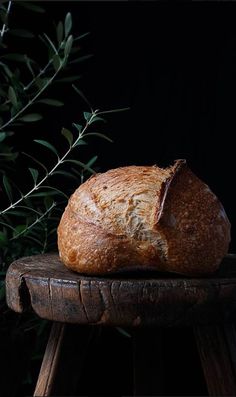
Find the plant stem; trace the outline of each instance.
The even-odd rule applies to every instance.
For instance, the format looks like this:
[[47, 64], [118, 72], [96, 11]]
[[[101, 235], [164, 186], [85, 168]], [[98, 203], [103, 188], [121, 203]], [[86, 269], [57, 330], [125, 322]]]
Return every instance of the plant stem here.
[[82, 139], [82, 138], [88, 127], [92, 119], [97, 113], [94, 112], [86, 123], [83, 129], [76, 140], [75, 141], [69, 148], [61, 158], [58, 158], [58, 162], [55, 165], [38, 183], [29, 191], [24, 195], [20, 197], [17, 201], [13, 203], [9, 206], [0, 212], [0, 215], [4, 215], [6, 212], [10, 210], [16, 206], [28, 197], [36, 190], [38, 190], [48, 177], [52, 175], [55, 170], [60, 166], [71, 151], [77, 144], [80, 139]]
[[[48, 67], [52, 64], [53, 60], [52, 58], [51, 58], [41, 71], [24, 87], [24, 91], [28, 90], [36, 80], [37, 79], [41, 77], [46, 71]], [[57, 50], [55, 54], [57, 54], [58, 55], [61, 48], [62, 47], [62, 43], [61, 43]]]
[[[2, 42], [4, 34], [7, 30], [7, 23], [5, 22], [2, 27], [1, 31], [0, 32], [0, 38]], [[13, 0], [9, 1], [5, 17], [6, 18], [6, 22], [7, 21], [10, 11], [12, 5], [12, 1]]]
[[[2, 215], [13, 208], [19, 204], [28, 197], [36, 190], [38, 190], [47, 179], [47, 178], [51, 176], [56, 169], [63, 163], [66, 158], [70, 153], [77, 145], [80, 139], [81, 140], [86, 135], [85, 133], [92, 121], [95, 116], [107, 113], [111, 113], [112, 111], [108, 110], [109, 111], [104, 111], [94, 110], [96, 111], [92, 111], [91, 115], [87, 121], [86, 122], [84, 127], [81, 132], [80, 132], [78, 137], [60, 159], [59, 157], [57, 162], [52, 169], [48, 172], [46, 174], [33, 188], [24, 195], [23, 195], [16, 201], [6, 208], [4, 210], [0, 211], [0, 215]], [[113, 112], [124, 111], [122, 110], [127, 110], [130, 108], [124, 108], [122, 109], [115, 109]]]
[[19, 117], [32, 103], [42, 94], [55, 78], [62, 68], [63, 66], [63, 61], [60, 66], [54, 74], [47, 82], [43, 88], [22, 108], [9, 120], [4, 124], [0, 127], [0, 130], [2, 130], [5, 128]]
[[25, 234], [25, 232], [29, 230], [33, 227], [45, 217], [51, 210], [53, 208], [56, 206], [56, 203], [53, 203], [44, 213], [31, 224], [28, 226], [23, 230], [19, 233], [10, 239], [10, 241], [14, 240], [24, 234]]

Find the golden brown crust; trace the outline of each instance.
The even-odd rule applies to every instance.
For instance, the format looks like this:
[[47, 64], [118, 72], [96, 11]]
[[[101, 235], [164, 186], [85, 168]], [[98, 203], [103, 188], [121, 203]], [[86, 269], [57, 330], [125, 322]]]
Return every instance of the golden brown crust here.
[[184, 160], [177, 160], [173, 166], [166, 169], [162, 169], [156, 166], [148, 167], [138, 167], [134, 166], [117, 168], [102, 174], [95, 175], [79, 187], [71, 197], [63, 215], [58, 230], [58, 245], [61, 258], [67, 267], [76, 271], [91, 274], [100, 274], [128, 268], [154, 268], [161, 271], [171, 271], [188, 275], [202, 274], [214, 271], [218, 266], [223, 257], [227, 252], [230, 239], [230, 224], [221, 203], [205, 184], [192, 173]]

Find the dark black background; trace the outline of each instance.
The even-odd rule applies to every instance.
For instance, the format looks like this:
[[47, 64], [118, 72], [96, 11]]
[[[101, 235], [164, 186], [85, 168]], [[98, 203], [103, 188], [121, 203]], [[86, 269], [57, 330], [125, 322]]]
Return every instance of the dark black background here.
[[[236, 127], [236, 28], [235, 23], [236, 3], [217, 3], [184, 2], [173, 5], [165, 2], [106, 2], [54, 1], [41, 3], [47, 11], [43, 18], [38, 16], [38, 23], [25, 12], [25, 22], [37, 32], [45, 31], [50, 35], [52, 21], [63, 20], [66, 12], [71, 11], [73, 18], [73, 31], [77, 33], [91, 32], [89, 36], [81, 41], [81, 55], [93, 54], [92, 58], [78, 65], [71, 73], [80, 73], [82, 77], [77, 84], [83, 91], [93, 106], [103, 110], [129, 106], [128, 112], [114, 114], [107, 117], [109, 123], [100, 129], [114, 140], [113, 144], [95, 139], [90, 141], [90, 145], [81, 156], [85, 159], [94, 154], [99, 154], [98, 164], [101, 172], [113, 167], [131, 164], [157, 164], [161, 166], [168, 165], [178, 158], [186, 158], [193, 171], [209, 185], [222, 201], [233, 226], [235, 221], [234, 212], [235, 195], [234, 190], [234, 138]], [[44, 124], [34, 127], [34, 135], [40, 137], [44, 136], [55, 144], [59, 144], [58, 134], [62, 126], [70, 127], [71, 123], [80, 121], [83, 110], [88, 110], [79, 97], [74, 94], [68, 86], [58, 85], [55, 94], [66, 102], [65, 110], [57, 110], [46, 115]], [[31, 126], [31, 136], [28, 131], [21, 135], [20, 148], [25, 151], [25, 144], [33, 134]], [[32, 49], [38, 59], [42, 61], [44, 52], [41, 46], [35, 46], [35, 41]], [[233, 228], [231, 250], [235, 250], [234, 233]]]
[[[98, 165], [101, 172], [113, 167], [134, 164], [140, 164], [167, 166], [178, 158], [186, 158], [193, 171], [208, 184], [221, 200], [233, 225], [231, 251], [235, 251], [234, 229], [235, 225], [234, 207], [235, 199], [234, 185], [235, 157], [234, 137], [236, 128], [236, 3], [218, 3], [184, 2], [174, 5], [164, 2], [106, 2], [54, 1], [40, 3], [47, 9], [46, 16], [31, 19], [28, 13], [22, 14], [21, 22], [31, 26], [37, 32], [44, 30], [50, 34], [52, 20], [64, 19], [65, 13], [71, 11], [73, 18], [73, 30], [78, 33], [91, 32], [81, 43], [81, 55], [92, 53], [92, 58], [78, 65], [76, 71], [83, 76], [78, 84], [95, 108], [104, 110], [130, 106], [129, 112], [113, 114], [107, 117], [108, 123], [99, 128], [114, 140], [113, 144], [94, 138], [81, 153], [83, 161], [95, 154], [99, 154]], [[81, 387], [84, 394], [88, 392], [88, 386], [95, 395], [101, 387], [106, 395], [118, 393], [131, 394], [129, 373], [131, 369], [130, 342], [121, 340], [114, 330], [104, 330], [102, 339], [89, 358]], [[197, 354], [193, 347], [192, 334], [185, 330], [176, 330], [174, 334], [169, 330], [165, 335], [170, 356], [170, 379], [166, 379], [167, 388], [172, 395], [205, 394], [201, 370], [194, 364]], [[63, 144], [59, 137], [61, 126], [70, 127], [72, 122], [79, 122], [83, 111], [89, 110], [79, 97], [68, 87], [57, 85], [53, 92], [66, 103], [64, 110], [53, 110], [45, 114], [44, 122], [24, 129], [18, 140], [19, 149], [26, 151], [34, 137], [45, 138], [57, 145], [63, 150]], [[41, 46], [36, 46], [34, 41], [30, 49], [38, 59], [43, 61], [44, 53]], [[107, 385], [109, 376], [112, 382], [117, 382], [112, 389]], [[127, 387], [122, 389], [122, 378]], [[184, 386], [178, 385], [181, 380]]]

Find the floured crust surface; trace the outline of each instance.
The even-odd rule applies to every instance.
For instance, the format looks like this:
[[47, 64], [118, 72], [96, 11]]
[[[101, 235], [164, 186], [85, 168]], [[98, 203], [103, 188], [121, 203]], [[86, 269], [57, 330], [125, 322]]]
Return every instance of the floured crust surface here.
[[162, 169], [156, 166], [149, 167], [131, 166], [114, 169], [102, 174], [95, 175], [79, 187], [71, 197], [60, 222], [58, 229], [58, 244], [60, 256], [65, 265], [71, 269], [80, 272], [90, 274], [100, 274], [117, 271], [127, 268], [153, 268], [160, 271], [169, 271], [189, 275], [201, 274], [213, 272], [227, 252], [230, 239], [230, 224], [221, 203], [211, 191], [208, 186], [195, 176], [187, 166], [184, 160], [177, 160], [173, 166], [166, 169]]

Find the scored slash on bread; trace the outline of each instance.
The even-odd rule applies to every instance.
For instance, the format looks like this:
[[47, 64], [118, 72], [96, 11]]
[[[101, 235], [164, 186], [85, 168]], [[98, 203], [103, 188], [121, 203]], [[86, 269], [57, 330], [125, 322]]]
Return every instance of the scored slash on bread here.
[[92, 274], [102, 274], [130, 269], [153, 269], [159, 271], [175, 272], [186, 275], [198, 275], [210, 273], [216, 270], [228, 250], [230, 239], [230, 224], [222, 205], [206, 184], [201, 181], [188, 167], [185, 160], [177, 160], [173, 166], [163, 169], [156, 166], [128, 166], [115, 169], [93, 176], [79, 187], [71, 197], [61, 219], [58, 229], [58, 246], [61, 259], [66, 266], [72, 270], [83, 273]]

